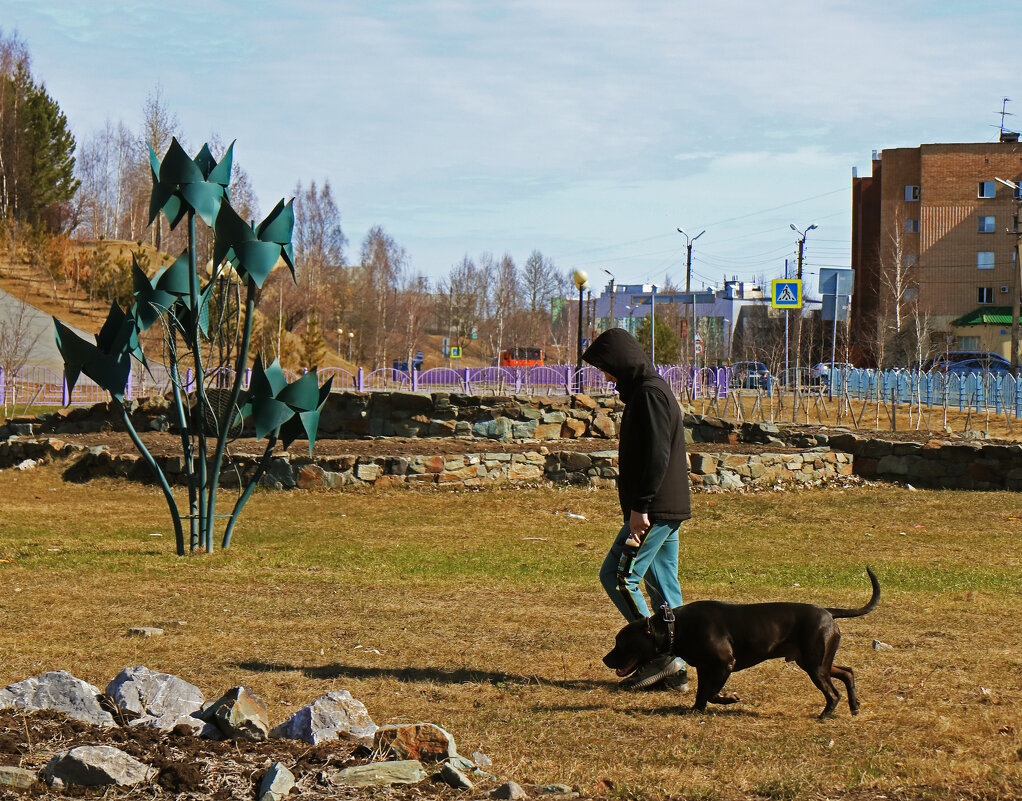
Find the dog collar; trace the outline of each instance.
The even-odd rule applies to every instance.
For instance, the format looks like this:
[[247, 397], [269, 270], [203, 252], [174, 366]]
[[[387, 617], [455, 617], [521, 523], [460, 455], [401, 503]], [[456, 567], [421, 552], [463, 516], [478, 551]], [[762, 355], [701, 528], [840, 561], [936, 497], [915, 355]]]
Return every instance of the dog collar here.
[[665, 602], [661, 607], [661, 613], [666, 626], [667, 639], [666, 652], [670, 652], [673, 648], [674, 634], [675, 616], [671, 607]]

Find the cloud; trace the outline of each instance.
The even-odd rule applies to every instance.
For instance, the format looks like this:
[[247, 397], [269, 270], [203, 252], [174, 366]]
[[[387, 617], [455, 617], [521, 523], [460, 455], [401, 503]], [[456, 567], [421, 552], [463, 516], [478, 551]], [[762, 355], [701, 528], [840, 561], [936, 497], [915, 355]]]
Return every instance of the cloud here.
[[[238, 157], [267, 203], [289, 192], [298, 180], [330, 178], [352, 243], [372, 224], [383, 224], [425, 269], [442, 271], [466, 252], [540, 249], [565, 256], [603, 246], [618, 259], [642, 253], [626, 244], [670, 234], [678, 224], [709, 223], [748, 214], [756, 224], [708, 233], [700, 243], [702, 253], [724, 259], [786, 247], [787, 210], [760, 216], [751, 213], [849, 186], [851, 164], [868, 165], [870, 149], [935, 141], [974, 141], [992, 138], [1000, 98], [1014, 81], [1003, 54], [1013, 51], [1022, 11], [1004, 3], [890, 2], [721, 0], [700, 4], [670, 0], [499, 0], [482, 4], [474, 0], [307, 0], [291, 4], [205, 0], [113, 2], [109, 0], [9, 0], [5, 28], [22, 32], [43, 78], [81, 137], [118, 118], [137, 130], [145, 96], [158, 82], [193, 143], [214, 131], [237, 142]], [[796, 208], [806, 217], [844, 214], [840, 206], [821, 199]], [[662, 267], [661, 261], [636, 255], [636, 271]], [[750, 243], [750, 231], [767, 231], [772, 223], [779, 231]]]

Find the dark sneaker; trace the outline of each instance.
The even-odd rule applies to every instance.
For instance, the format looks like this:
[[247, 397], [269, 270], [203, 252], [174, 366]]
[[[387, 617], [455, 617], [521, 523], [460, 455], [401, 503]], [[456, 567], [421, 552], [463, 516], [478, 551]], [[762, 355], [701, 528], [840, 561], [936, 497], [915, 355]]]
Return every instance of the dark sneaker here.
[[619, 685], [624, 689], [638, 690], [647, 688], [667, 678], [683, 672], [686, 666], [682, 659], [668, 655], [660, 655], [641, 666], [633, 673], [624, 679]]

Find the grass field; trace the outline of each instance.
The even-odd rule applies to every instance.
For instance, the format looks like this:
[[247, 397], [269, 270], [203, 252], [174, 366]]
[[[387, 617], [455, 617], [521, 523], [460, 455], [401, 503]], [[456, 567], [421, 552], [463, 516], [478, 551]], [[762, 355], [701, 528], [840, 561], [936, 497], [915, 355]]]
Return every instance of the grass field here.
[[[693, 693], [623, 693], [601, 660], [621, 622], [595, 578], [617, 520], [613, 492], [576, 490], [490, 490], [482, 492], [261, 493], [252, 498], [228, 553], [177, 559], [163, 499], [152, 489], [115, 481], [65, 486], [54, 468], [0, 474], [0, 686], [60, 667], [102, 687], [124, 666], [140, 664], [180, 675], [213, 696], [240, 682], [267, 700], [274, 723], [328, 690], [346, 688], [366, 704], [377, 723], [428, 720], [451, 730], [464, 754], [481, 748], [506, 779], [577, 784], [584, 793], [633, 798], [912, 799], [1022, 797], [1022, 634], [1020, 628], [1022, 497], [1006, 493], [926, 492], [884, 487], [694, 497], [695, 517], [682, 533], [681, 577], [686, 599], [797, 600], [856, 607], [870, 596], [864, 566], [872, 564], [884, 589], [880, 607], [868, 617], [844, 621], [839, 663], [855, 667], [863, 709], [854, 719], [843, 700], [835, 721], [816, 721], [824, 699], [799, 669], [774, 661], [733, 676], [727, 686], [743, 703], [702, 714], [687, 712]], [[126, 637], [129, 626], [162, 626], [167, 635], [147, 640]], [[874, 639], [894, 647], [875, 651]]]

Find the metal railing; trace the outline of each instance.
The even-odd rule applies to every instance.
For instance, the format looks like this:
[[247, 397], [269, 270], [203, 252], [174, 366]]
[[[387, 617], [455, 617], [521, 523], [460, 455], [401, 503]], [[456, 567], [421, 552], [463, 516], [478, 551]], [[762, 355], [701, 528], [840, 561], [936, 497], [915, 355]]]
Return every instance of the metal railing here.
[[[366, 372], [360, 367], [355, 373], [334, 366], [317, 371], [320, 385], [331, 379], [333, 392], [403, 391], [420, 393], [451, 392], [479, 395], [553, 395], [612, 392], [612, 386], [598, 369], [587, 365], [577, 372], [573, 365], [548, 365], [526, 368], [488, 367], [452, 368], [444, 367], [409, 371], [387, 368]], [[68, 393], [64, 373], [37, 366], [26, 366], [11, 374], [0, 365], [0, 406], [65, 405], [90, 405], [108, 400], [108, 394], [86, 376], [80, 376], [73, 392]], [[678, 397], [709, 397], [726, 393], [730, 377], [727, 368], [694, 369], [686, 365], [658, 366], [659, 371]], [[163, 365], [151, 365], [149, 370], [135, 363], [132, 368], [125, 391], [126, 400], [163, 395], [172, 390], [175, 379]], [[233, 385], [234, 371], [226, 366], [208, 372], [205, 379], [207, 388], [228, 389]], [[195, 390], [193, 372], [187, 368], [176, 380], [183, 392]], [[250, 369], [241, 381], [243, 389], [249, 388]], [[289, 383], [300, 375], [284, 370]]]

